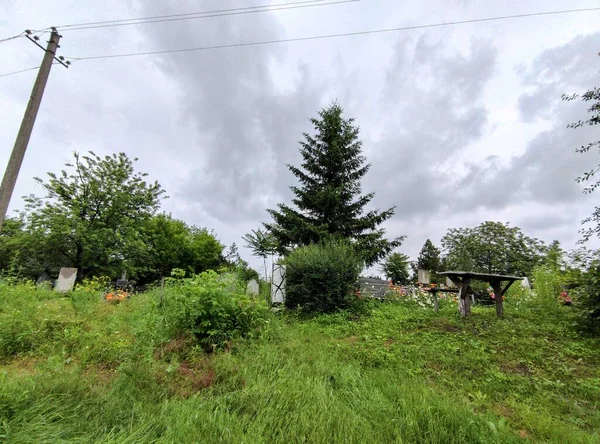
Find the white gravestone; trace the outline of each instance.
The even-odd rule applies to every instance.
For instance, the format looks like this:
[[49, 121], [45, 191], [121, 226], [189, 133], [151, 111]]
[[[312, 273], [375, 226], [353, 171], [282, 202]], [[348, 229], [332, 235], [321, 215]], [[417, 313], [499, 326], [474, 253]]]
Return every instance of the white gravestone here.
[[531, 290], [531, 286], [528, 278], [526, 277], [521, 281], [521, 285], [524, 289]]
[[430, 284], [430, 275], [428, 270], [420, 269], [418, 271], [418, 283], [425, 284]]
[[271, 303], [284, 303], [285, 299], [285, 275], [286, 265], [274, 264], [273, 267], [272, 277], [271, 292]]
[[248, 283], [247, 285], [246, 292], [247, 294], [253, 296], [257, 296], [259, 293], [259, 284], [255, 279], [251, 279]]
[[60, 271], [55, 290], [59, 292], [67, 292], [72, 290], [74, 286], [77, 275], [78, 268], [74, 268], [62, 267]]

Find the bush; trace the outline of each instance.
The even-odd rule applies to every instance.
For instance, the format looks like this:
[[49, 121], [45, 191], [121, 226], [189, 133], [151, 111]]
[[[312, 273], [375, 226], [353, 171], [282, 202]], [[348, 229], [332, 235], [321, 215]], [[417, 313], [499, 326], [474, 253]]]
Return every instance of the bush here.
[[290, 308], [300, 307], [307, 312], [331, 312], [348, 308], [355, 297], [352, 293], [362, 267], [361, 261], [352, 247], [344, 242], [336, 241], [332, 241], [321, 245], [311, 245], [299, 248], [292, 252], [286, 259], [286, 306]]
[[596, 333], [600, 332], [600, 261], [594, 261], [589, 267], [587, 271], [582, 275], [581, 280], [582, 286], [578, 288], [576, 292], [577, 296], [577, 306], [580, 311], [581, 326]]
[[533, 287], [535, 294], [534, 303], [543, 307], [553, 309], [559, 306], [558, 299], [562, 290], [562, 281], [559, 271], [547, 266], [538, 266], [533, 271]]
[[221, 277], [213, 271], [208, 271], [189, 279], [183, 280], [169, 288], [163, 307], [166, 325], [171, 338], [176, 338], [191, 334], [197, 339], [204, 350], [211, 351], [225, 347], [229, 341], [237, 337], [254, 337], [259, 335], [263, 327], [268, 323], [269, 311], [265, 301], [247, 296], [241, 284], [231, 276]]

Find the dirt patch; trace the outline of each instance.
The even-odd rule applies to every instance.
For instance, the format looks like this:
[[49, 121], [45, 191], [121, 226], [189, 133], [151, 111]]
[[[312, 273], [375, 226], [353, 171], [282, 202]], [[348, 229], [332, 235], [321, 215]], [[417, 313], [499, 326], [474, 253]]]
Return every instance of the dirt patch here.
[[170, 381], [171, 390], [174, 394], [183, 398], [187, 398], [200, 391], [212, 386], [217, 381], [217, 373], [210, 363], [208, 359], [192, 363], [185, 361], [181, 362], [175, 374]]
[[194, 337], [187, 335], [183, 335], [171, 340], [165, 344], [157, 348], [154, 354], [154, 358], [157, 360], [173, 357], [185, 358], [187, 356], [188, 352], [193, 346], [195, 343]]
[[4, 367], [7, 371], [16, 375], [28, 376], [32, 376], [37, 372], [36, 368], [39, 360], [35, 359], [22, 359], [18, 358], [8, 362]]
[[505, 362], [500, 365], [500, 369], [505, 373], [510, 374], [521, 376], [530, 377], [532, 374], [531, 370], [525, 364], [519, 363], [509, 362]]
[[433, 322], [433, 326], [441, 331], [451, 333], [457, 333], [462, 331], [463, 330], [459, 327], [448, 322], [446, 319], [442, 318], [438, 318]]
[[425, 366], [426, 368], [431, 369], [439, 373], [443, 371], [444, 369], [444, 367], [439, 363], [435, 361], [431, 361], [425, 364]]
[[385, 344], [386, 348], [389, 348], [393, 343], [394, 345], [395, 340], [393, 338], [389, 338], [384, 342], [384, 346]]
[[346, 342], [352, 345], [359, 341], [359, 339], [357, 336], [353, 335], [343, 339]]

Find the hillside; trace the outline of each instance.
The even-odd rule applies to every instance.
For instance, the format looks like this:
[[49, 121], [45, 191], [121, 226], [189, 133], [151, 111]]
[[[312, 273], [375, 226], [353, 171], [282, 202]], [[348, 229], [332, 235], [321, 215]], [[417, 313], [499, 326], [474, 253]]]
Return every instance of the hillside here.
[[158, 292], [143, 293], [116, 305], [105, 303], [97, 293], [74, 292], [69, 298], [26, 286], [0, 286], [0, 440], [16, 443], [42, 442], [232, 442], [316, 442], [374, 443], [396, 442], [600, 442], [600, 340], [579, 336], [572, 327], [573, 315], [566, 306], [551, 312], [520, 309], [506, 303], [506, 319], [498, 320], [491, 309], [476, 308], [470, 320], [458, 319], [455, 306], [448, 302], [438, 314], [410, 303], [371, 303], [359, 314], [343, 313], [301, 320], [291, 315], [272, 315], [262, 338], [231, 341], [224, 350], [206, 355], [188, 336], [159, 342]]

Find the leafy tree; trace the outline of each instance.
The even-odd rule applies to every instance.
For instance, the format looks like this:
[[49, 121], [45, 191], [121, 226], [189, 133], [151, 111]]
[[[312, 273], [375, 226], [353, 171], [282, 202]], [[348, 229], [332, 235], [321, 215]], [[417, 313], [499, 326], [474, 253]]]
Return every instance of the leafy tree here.
[[216, 269], [222, 262], [221, 256], [224, 247], [218, 240], [213, 233], [204, 228], [190, 227], [184, 222], [163, 214], [151, 217], [144, 230], [144, 234], [148, 248], [147, 257], [143, 264], [139, 264], [140, 269], [145, 263], [144, 279], [150, 281], [154, 281], [164, 276], [168, 276], [174, 268], [179, 268], [191, 274], [197, 274], [210, 269]]
[[403, 237], [391, 240], [384, 239], [385, 230], [378, 227], [394, 214], [394, 207], [384, 211], [372, 210], [365, 212], [365, 206], [374, 198], [374, 193], [361, 195], [360, 179], [369, 171], [370, 164], [366, 164], [366, 158], [361, 154], [362, 144], [358, 137], [359, 129], [354, 123], [354, 119], [343, 119], [343, 110], [339, 104], [335, 103], [321, 110], [318, 117], [310, 120], [315, 129], [315, 135], [303, 134], [304, 141], [300, 142], [300, 150], [303, 160], [300, 168], [288, 165], [289, 170], [298, 178], [300, 185], [291, 187], [295, 197], [292, 201], [296, 208], [281, 203], [276, 210], [268, 210], [274, 221], [265, 225], [278, 242], [278, 251], [283, 254], [290, 248], [322, 242], [331, 238], [346, 239], [354, 244], [367, 265], [372, 265], [402, 243]]
[[271, 260], [277, 249], [277, 241], [275, 237], [272, 233], [259, 229], [257, 230], [253, 230], [242, 237], [248, 247], [252, 252], [254, 256], [262, 258], [263, 260], [265, 272], [265, 281], [268, 280], [267, 263], [267, 257], [271, 256]]
[[0, 268], [3, 274], [26, 277], [36, 277], [44, 271], [43, 266], [39, 263], [37, 251], [40, 243], [44, 239], [37, 239], [28, 231], [23, 218], [6, 218], [0, 233]]
[[[582, 95], [576, 94], [562, 96], [563, 100], [570, 101], [579, 99], [586, 103], [591, 102], [588, 112], [592, 116], [585, 120], [580, 120], [570, 124], [566, 127], [575, 129], [585, 126], [594, 126], [600, 124], [600, 88], [594, 87]], [[584, 228], [580, 231], [583, 236], [582, 242], [587, 242], [593, 235], [600, 236], [600, 207], [596, 206], [591, 216], [583, 220], [581, 224], [592, 224], [593, 226], [588, 228]], [[594, 191], [600, 184], [600, 180], [593, 179], [597, 172], [600, 171], [600, 163], [576, 179], [579, 183], [592, 181], [591, 185], [584, 189], [584, 193], [588, 194]], [[578, 153], [587, 153], [594, 148], [600, 150], [600, 140], [595, 140], [576, 149]]]
[[159, 208], [160, 199], [164, 192], [157, 182], [147, 183], [144, 174], [135, 172], [133, 162], [123, 153], [115, 154], [101, 158], [92, 152], [84, 156], [74, 153], [74, 164], [66, 164], [70, 171], [63, 170], [60, 174], [48, 173], [48, 181], [36, 178], [47, 194], [43, 197], [30, 196], [26, 198], [27, 224], [33, 235], [44, 241], [40, 253], [51, 272], [55, 275], [61, 265], [79, 268], [79, 276], [100, 275], [118, 275], [125, 270], [134, 276], [136, 271], [133, 264], [142, 262], [147, 257], [147, 249], [141, 229]]
[[524, 276], [530, 274], [532, 269], [542, 261], [543, 245], [539, 240], [525, 236], [518, 227], [511, 227], [507, 224], [488, 221], [474, 228], [460, 228], [450, 229], [442, 239], [442, 244], [446, 254], [445, 263], [448, 268], [466, 271]]
[[392, 253], [386, 258], [381, 267], [381, 271], [385, 274], [386, 277], [391, 279], [394, 284], [399, 285], [406, 285], [409, 281], [409, 268], [410, 260], [407, 255], [400, 253]]

